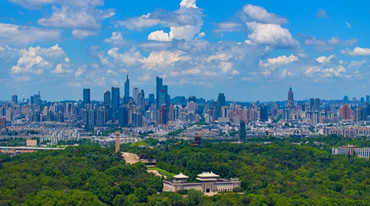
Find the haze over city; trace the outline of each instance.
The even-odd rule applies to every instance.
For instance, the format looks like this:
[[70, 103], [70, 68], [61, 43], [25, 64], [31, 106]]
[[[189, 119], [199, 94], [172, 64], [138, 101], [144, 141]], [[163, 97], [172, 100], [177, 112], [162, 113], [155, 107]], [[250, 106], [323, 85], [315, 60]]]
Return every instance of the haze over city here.
[[175, 0], [152, 1], [148, 0], [126, 1], [69, 1], [11, 0], [0, 2], [0, 100], [8, 101], [13, 93], [26, 99], [40, 91], [44, 99], [50, 101], [71, 100], [81, 100], [81, 92], [83, 88], [91, 88], [91, 99], [102, 101], [104, 92], [113, 86], [122, 88], [127, 74], [130, 74], [131, 85], [145, 90], [147, 94], [155, 92], [155, 76], [163, 77], [168, 85], [171, 97], [193, 95], [207, 99], [215, 99], [220, 92], [225, 94], [229, 100], [244, 101], [273, 101], [286, 99], [286, 92], [289, 87], [294, 88], [296, 100], [314, 97], [325, 99], [342, 99], [346, 95], [359, 98], [368, 94], [370, 74], [369, 66], [370, 44], [369, 35], [370, 1], [356, 1], [356, 5], [346, 1], [336, 1], [334, 6], [333, 1], [312, 1], [308, 4], [300, 1], [217, 1]]

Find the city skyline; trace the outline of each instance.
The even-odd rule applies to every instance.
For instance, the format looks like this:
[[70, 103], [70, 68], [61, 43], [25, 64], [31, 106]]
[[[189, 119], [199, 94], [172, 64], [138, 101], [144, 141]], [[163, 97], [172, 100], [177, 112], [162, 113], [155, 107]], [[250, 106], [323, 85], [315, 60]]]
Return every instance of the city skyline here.
[[312, 97], [329, 100], [341, 99], [346, 95], [359, 98], [368, 95], [370, 74], [369, 69], [370, 41], [368, 37], [370, 13], [367, 9], [370, 5], [369, 1], [360, 1], [350, 4], [345, 1], [337, 1], [334, 9], [331, 2], [313, 1], [307, 6], [301, 2], [281, 1], [252, 1], [223, 3], [219, 2], [187, 0], [153, 2], [146, 0], [130, 2], [118, 2], [100, 0], [79, 2], [69, 1], [10, 0], [0, 2], [0, 87], [0, 99], [4, 101], [9, 99], [12, 94], [17, 94], [20, 100], [41, 91], [43, 98], [51, 101], [72, 100], [80, 100], [82, 88], [91, 88], [91, 100], [102, 100], [104, 92], [113, 87], [119, 87], [122, 95], [127, 73], [130, 75], [130, 88], [137, 87], [144, 90], [147, 94], [156, 92], [154, 85], [156, 76], [166, 79], [171, 97], [193, 95], [207, 99], [215, 99], [218, 93], [225, 93], [229, 100], [249, 102], [259, 101], [281, 101], [286, 99], [286, 88], [293, 87], [295, 94], [295, 99], [302, 100]]

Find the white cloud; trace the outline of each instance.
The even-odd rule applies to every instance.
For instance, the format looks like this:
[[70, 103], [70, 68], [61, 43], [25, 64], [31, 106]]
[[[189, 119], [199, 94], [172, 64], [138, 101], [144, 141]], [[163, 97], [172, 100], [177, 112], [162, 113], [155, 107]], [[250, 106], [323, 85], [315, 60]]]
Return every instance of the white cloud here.
[[180, 7], [183, 8], [197, 8], [196, 4], [196, 0], [182, 0], [180, 4]]
[[50, 72], [52, 73], [59, 74], [63, 74], [70, 73], [73, 71], [68, 69], [62, 68], [66, 65], [64, 65], [60, 63], [61, 64], [57, 64], [54, 70]]
[[221, 62], [221, 69], [223, 73], [226, 73], [231, 72], [233, 68], [233, 64], [230, 62]]
[[185, 70], [181, 73], [183, 74], [188, 75], [194, 75], [202, 73], [201, 72], [199, 68], [192, 68], [190, 69]]
[[47, 26], [58, 27], [75, 28], [96, 29], [100, 27], [100, 23], [98, 23], [94, 14], [96, 12], [93, 12], [87, 9], [76, 9], [66, 6], [61, 7], [63, 8], [58, 8], [54, 7], [53, 12], [51, 16], [47, 18], [41, 18], [37, 21], [40, 25]]
[[252, 4], [248, 4], [243, 7], [243, 11], [254, 21], [265, 23], [280, 24], [284, 24], [288, 22], [287, 19], [280, 17], [277, 15], [276, 14], [267, 12], [267, 10], [262, 7], [258, 6], [250, 5]]
[[233, 32], [240, 31], [241, 29], [241, 24], [239, 23], [228, 21], [224, 22], [221, 22], [217, 24], [217, 28], [213, 31], [217, 33], [228, 32]]
[[351, 61], [351, 64], [350, 62], [349, 67], [359, 67], [367, 63], [367, 59], [362, 59], [364, 60], [356, 61]]
[[281, 74], [281, 78], [291, 77], [295, 75], [294, 74], [286, 69], [285, 68]]
[[107, 52], [108, 55], [114, 59], [114, 61], [120, 65], [123, 64], [123, 66], [135, 66], [138, 62], [139, 64], [139, 60], [143, 58], [140, 52], [133, 48], [124, 53], [123, 54], [118, 52], [119, 50], [120, 49], [116, 47], [111, 49]]
[[224, 53], [220, 53], [215, 55], [210, 56], [207, 58], [207, 62], [210, 62], [214, 60], [223, 61], [227, 61], [231, 58], [231, 54]]
[[47, 29], [43, 29], [35, 27], [23, 26], [11, 24], [6, 24], [0, 23], [0, 44], [24, 45], [31, 44], [37, 42], [44, 41], [55, 40], [60, 38], [60, 31], [56, 30]]
[[103, 40], [107, 43], [115, 45], [123, 45], [127, 42], [123, 39], [122, 33], [121, 35], [121, 32], [112, 32], [112, 36], [108, 39]]
[[343, 40], [337, 37], [332, 37], [328, 40], [321, 40], [317, 39], [314, 37], [306, 35], [302, 35], [302, 36], [305, 40], [304, 39], [304, 44], [312, 46], [314, 46], [315, 50], [320, 51], [320, 52], [333, 50], [335, 47], [340, 46], [352, 46], [356, 44], [357, 43], [357, 39]]
[[248, 35], [248, 36], [253, 43], [255, 43], [269, 46], [280, 47], [297, 48], [299, 45], [297, 41], [292, 37], [291, 33], [287, 29], [283, 28], [279, 25], [275, 24], [264, 24], [253, 22], [247, 22], [246, 24], [248, 28], [252, 31], [252, 33]]
[[148, 36], [148, 40], [161, 41], [172, 41], [173, 37], [174, 36], [170, 37], [168, 33], [167, 33], [162, 30], [158, 30], [160, 31], [155, 31], [150, 33]]
[[318, 67], [320, 66], [308, 67], [305, 71], [305, 75], [308, 76], [313, 77], [314, 75], [318, 75], [319, 77], [326, 78], [343, 77], [346, 71], [346, 69], [341, 65], [340, 65], [336, 67], [324, 68]]
[[175, 63], [181, 61], [186, 61], [190, 60], [190, 56], [186, 56], [184, 55], [185, 53], [181, 51], [169, 52], [171, 51], [162, 51], [156, 52], [158, 51], [154, 51], [150, 53], [150, 55], [146, 58], [144, 58], [140, 60], [143, 64], [143, 68], [155, 70], [157, 70], [164, 67], [170, 67], [174, 66]]
[[280, 56], [275, 58], [267, 59], [267, 61], [265, 64], [261, 59], [259, 65], [263, 67], [275, 66], [280, 65], [287, 64], [298, 61], [298, 57], [294, 56], [296, 55], [291, 54], [290, 56], [284, 56], [286, 55]]
[[172, 41], [173, 39], [182, 40], [189, 40], [193, 39], [194, 36], [199, 33], [201, 29], [201, 25], [195, 25], [197, 26], [190, 25], [187, 25], [183, 26], [176, 26], [170, 27], [170, 32], [168, 33], [164, 32], [163, 30], [155, 31], [149, 34], [148, 39], [148, 40], [163, 41]]
[[335, 57], [335, 55], [331, 55], [327, 57], [325, 56], [323, 56], [316, 58], [316, 61], [323, 64], [327, 64], [331, 62], [330, 61]]
[[75, 77], [79, 77], [83, 74], [85, 73], [86, 69], [86, 65], [82, 65], [82, 66], [78, 68], [74, 75]]
[[327, 13], [325, 13], [327, 12], [321, 9], [318, 9], [317, 13], [316, 11], [316, 16], [320, 18], [323, 18], [328, 17]]
[[353, 56], [369, 56], [370, 54], [370, 48], [364, 48], [356, 47], [352, 50], [349, 49], [341, 50], [342, 55], [343, 54], [345, 54]]
[[78, 29], [74, 29], [72, 32], [72, 35], [76, 37], [76, 38], [83, 39], [90, 36], [94, 36], [98, 35], [98, 32], [97, 31], [89, 30]]
[[150, 27], [156, 25], [160, 23], [160, 20], [155, 18], [151, 18], [151, 13], [148, 13], [148, 14], [137, 17], [131, 18], [125, 21], [117, 21], [116, 23], [121, 26], [124, 26], [129, 29], [134, 30], [139, 30], [145, 27]]
[[28, 50], [24, 49], [20, 50], [21, 57], [18, 60], [16, 65], [12, 66], [11, 71], [12, 74], [28, 73], [41, 74], [46, 69], [50, 69], [54, 63], [58, 61], [63, 63], [65, 59], [65, 53], [57, 44], [49, 48], [33, 47], [29, 47]]

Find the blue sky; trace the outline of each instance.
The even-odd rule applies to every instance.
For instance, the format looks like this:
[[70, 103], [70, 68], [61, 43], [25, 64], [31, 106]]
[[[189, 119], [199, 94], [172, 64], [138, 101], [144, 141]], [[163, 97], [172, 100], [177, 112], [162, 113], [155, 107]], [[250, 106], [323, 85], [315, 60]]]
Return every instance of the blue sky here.
[[154, 93], [156, 76], [164, 77], [164, 83], [169, 85], [169, 92], [172, 97], [194, 95], [214, 100], [219, 92], [224, 92], [228, 100], [253, 101], [283, 100], [287, 98], [287, 91], [291, 85], [296, 99], [306, 99], [310, 97], [319, 97], [325, 99], [341, 99], [345, 95], [358, 98], [370, 94], [370, 59], [370, 1], [314, 1], [306, 2], [290, 0], [282, 1], [246, 1], [174, 0], [141, 0], [129, 1], [99, 0], [2, 0], [0, 6], [0, 100], [8, 100], [12, 94], [18, 94], [20, 98], [26, 98], [40, 91], [43, 98], [49, 100], [82, 99], [82, 88], [91, 88], [92, 99], [101, 100], [104, 92], [112, 86], [123, 86], [126, 74], [130, 75], [131, 85], [144, 89], [146, 94]]

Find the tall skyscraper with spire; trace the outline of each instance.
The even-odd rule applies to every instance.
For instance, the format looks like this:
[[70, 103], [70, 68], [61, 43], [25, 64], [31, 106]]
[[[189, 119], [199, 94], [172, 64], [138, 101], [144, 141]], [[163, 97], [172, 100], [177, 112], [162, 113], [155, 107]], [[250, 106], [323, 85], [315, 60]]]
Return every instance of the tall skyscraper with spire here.
[[129, 94], [130, 81], [128, 76], [127, 74], [127, 78], [124, 85], [124, 103], [127, 104], [130, 100], [130, 92]]
[[292, 88], [290, 86], [290, 88], [288, 92], [288, 100], [286, 106], [289, 107], [294, 107], [294, 100]]

